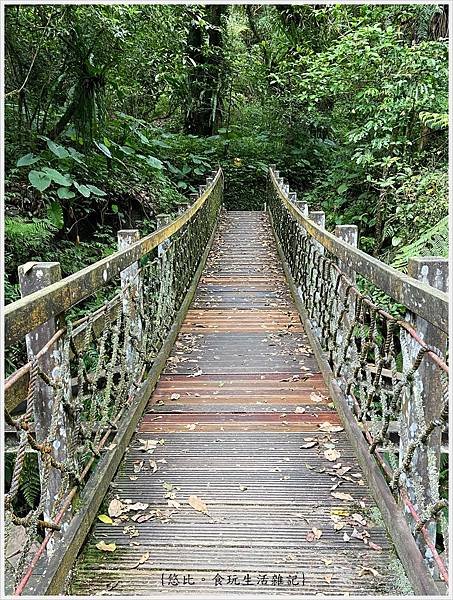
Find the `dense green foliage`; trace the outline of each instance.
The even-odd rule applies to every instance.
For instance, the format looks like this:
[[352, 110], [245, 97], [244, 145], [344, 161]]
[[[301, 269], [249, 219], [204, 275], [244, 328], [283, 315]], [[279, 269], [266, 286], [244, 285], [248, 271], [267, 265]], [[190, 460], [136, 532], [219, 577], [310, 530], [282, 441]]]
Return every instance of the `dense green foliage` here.
[[64, 275], [115, 250], [117, 228], [138, 226], [144, 234], [154, 228], [158, 212], [174, 212], [203, 181], [207, 171], [221, 164], [226, 176], [226, 207], [252, 210], [263, 206], [267, 165], [275, 162], [302, 199], [327, 212], [329, 225], [354, 222], [360, 226], [362, 248], [403, 268], [412, 252], [447, 253], [447, 8], [433, 5], [385, 6], [381, 5], [169, 6], [145, 5], [48, 6], [9, 6], [6, 11], [6, 239], [6, 301], [18, 298], [16, 273], [18, 264], [32, 259], [53, 260], [58, 253]]

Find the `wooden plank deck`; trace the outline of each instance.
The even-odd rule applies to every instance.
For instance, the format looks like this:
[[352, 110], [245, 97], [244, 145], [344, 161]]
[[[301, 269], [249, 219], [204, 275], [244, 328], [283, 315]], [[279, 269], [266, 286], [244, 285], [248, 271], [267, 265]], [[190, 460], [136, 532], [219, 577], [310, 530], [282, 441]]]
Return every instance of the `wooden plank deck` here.
[[[129, 595], [228, 593], [371, 595], [410, 593], [407, 580], [389, 542], [348, 441], [333, 407], [287, 288], [266, 214], [257, 212], [230, 212], [220, 229], [203, 276], [172, 353], [102, 509], [105, 514], [112, 499], [117, 498], [125, 506], [141, 502], [140, 510], [126, 510], [113, 525], [97, 521], [75, 568], [69, 591], [73, 595], [92, 594]], [[196, 511], [187, 501], [193, 495], [205, 502], [208, 514]], [[114, 552], [99, 551], [96, 546], [100, 541], [117, 544]], [[150, 453], [144, 451], [144, 441], [160, 441]]]

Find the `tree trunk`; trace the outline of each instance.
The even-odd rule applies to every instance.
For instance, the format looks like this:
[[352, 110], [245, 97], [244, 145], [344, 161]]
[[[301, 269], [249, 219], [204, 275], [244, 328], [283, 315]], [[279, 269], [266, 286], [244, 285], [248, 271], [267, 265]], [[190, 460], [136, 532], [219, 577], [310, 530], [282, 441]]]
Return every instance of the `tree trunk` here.
[[227, 8], [223, 5], [206, 6], [206, 20], [209, 24], [208, 28], [202, 27], [193, 15], [187, 41], [188, 73], [187, 77], [188, 85], [188, 93], [185, 120], [185, 129], [187, 133], [203, 136], [213, 135], [221, 124], [223, 108], [223, 91], [225, 75], [225, 64], [221, 26], [221, 19]]

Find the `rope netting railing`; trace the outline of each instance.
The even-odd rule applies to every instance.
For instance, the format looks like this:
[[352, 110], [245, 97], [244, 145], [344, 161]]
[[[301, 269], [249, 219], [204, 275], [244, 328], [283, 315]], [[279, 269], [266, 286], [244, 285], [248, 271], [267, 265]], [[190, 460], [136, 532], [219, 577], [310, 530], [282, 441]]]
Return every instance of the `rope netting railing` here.
[[[335, 237], [315, 222], [320, 212], [309, 213], [305, 203], [299, 202], [272, 167], [269, 176], [267, 203], [274, 230], [305, 313], [306, 318], [346, 402], [349, 418], [354, 418], [368, 444], [368, 451], [376, 460], [396, 501], [403, 506], [408, 524], [433, 576], [448, 581], [448, 504], [445, 492], [448, 487], [445, 480], [445, 440], [448, 422], [448, 370], [446, 355], [448, 325], [441, 321], [437, 308], [440, 304], [444, 315], [448, 314], [447, 295], [429, 286], [389, 268], [378, 261]], [[361, 290], [356, 280], [357, 273], [407, 307], [406, 318], [398, 318], [379, 306]]]
[[[167, 226], [141, 240], [135, 230], [119, 232], [119, 251], [110, 257], [106, 267], [99, 271], [96, 264], [57, 283], [71, 297], [66, 307], [75, 305], [77, 297], [85, 297], [108, 285], [109, 297], [101, 306], [78, 319], [71, 318], [69, 312], [60, 312], [54, 300], [58, 293], [54, 283], [7, 307], [6, 330], [13, 344], [24, 329], [16, 328], [15, 322], [27, 309], [27, 299], [30, 318], [25, 325], [29, 363], [6, 381], [6, 393], [24, 377], [28, 381], [26, 397], [5, 409], [5, 420], [10, 434], [18, 440], [12, 444], [11, 474], [6, 478], [5, 511], [6, 575], [15, 594], [22, 593], [37, 561], [55, 551], [55, 533], [63, 537], [78, 509], [76, 500], [87, 483], [96, 473], [96, 467], [104, 456], [116, 448], [116, 435], [126, 414], [138, 403], [151, 369], [200, 270], [202, 258], [207, 252], [218, 218], [223, 196], [223, 174], [219, 169], [200, 189], [201, 195], [189, 209]], [[24, 493], [30, 473], [27, 464], [31, 459], [39, 469], [38, 491], [31, 504], [25, 501]], [[49, 263], [38, 263], [35, 269], [43, 271]], [[97, 270], [102, 274], [100, 282], [95, 278]]]

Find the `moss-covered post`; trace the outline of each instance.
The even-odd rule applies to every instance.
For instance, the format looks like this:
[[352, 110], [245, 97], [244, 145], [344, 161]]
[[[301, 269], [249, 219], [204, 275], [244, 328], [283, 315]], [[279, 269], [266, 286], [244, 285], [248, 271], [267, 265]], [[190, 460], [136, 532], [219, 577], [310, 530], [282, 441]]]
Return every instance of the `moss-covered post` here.
[[[47, 441], [53, 418], [57, 419], [55, 439], [49, 439], [52, 456], [58, 461], [63, 463], [67, 461], [70, 442], [69, 420], [65, 412], [63, 402], [69, 402], [71, 395], [71, 384], [69, 364], [69, 356], [66, 355], [64, 343], [61, 338], [38, 360], [39, 369], [48, 377], [54, 385], [50, 385], [38, 376], [35, 396], [33, 406], [36, 441], [40, 444]], [[18, 273], [21, 296], [25, 297], [54, 283], [61, 279], [60, 262], [30, 262], [18, 267]], [[64, 324], [62, 314], [57, 314], [41, 325], [32, 330], [25, 337], [28, 359], [32, 360]], [[41, 486], [41, 493], [44, 497], [44, 520], [52, 521], [52, 511], [62, 483], [62, 477], [59, 469], [51, 467], [47, 485], [44, 484], [44, 468], [40, 458], [39, 463]], [[57, 386], [61, 386], [62, 401], [54, 408], [57, 391]], [[52, 553], [53, 546], [49, 545], [48, 554]]]
[[[420, 433], [426, 424], [439, 417], [445, 400], [442, 387], [440, 370], [425, 354], [420, 365], [406, 388], [402, 399], [400, 433], [400, 466], [410, 444]], [[439, 469], [441, 449], [441, 432], [438, 426], [430, 435], [426, 445], [417, 447], [411, 461], [411, 468], [407, 473], [402, 475], [409, 497], [419, 515], [423, 519], [421, 500], [426, 507], [433, 504], [438, 500], [439, 486]], [[448, 261], [440, 257], [421, 257], [408, 260], [408, 275], [444, 292], [448, 292]], [[445, 357], [447, 349], [447, 335], [413, 312], [407, 312], [406, 317], [423, 340], [430, 346], [437, 350]], [[413, 365], [420, 348], [419, 344], [402, 329], [401, 341], [403, 360], [403, 373], [407, 372]], [[434, 572], [434, 563], [431, 550], [427, 546], [421, 534], [416, 535], [417, 542], [430, 567]], [[426, 528], [434, 544], [436, 539], [436, 521], [432, 520], [427, 523]], [[408, 522], [414, 529], [414, 520], [406, 508]]]
[[[130, 334], [131, 338], [126, 350], [126, 362], [130, 373], [133, 373], [136, 362], [136, 353], [134, 349], [134, 340], [139, 341], [142, 334], [142, 326], [141, 315], [143, 311], [143, 293], [142, 278], [140, 274], [140, 269], [138, 260], [120, 272], [121, 286], [123, 292], [122, 307], [125, 320], [130, 318]], [[140, 235], [139, 230], [135, 229], [129, 230], [120, 230], [117, 234], [118, 250], [125, 250], [140, 239]]]

